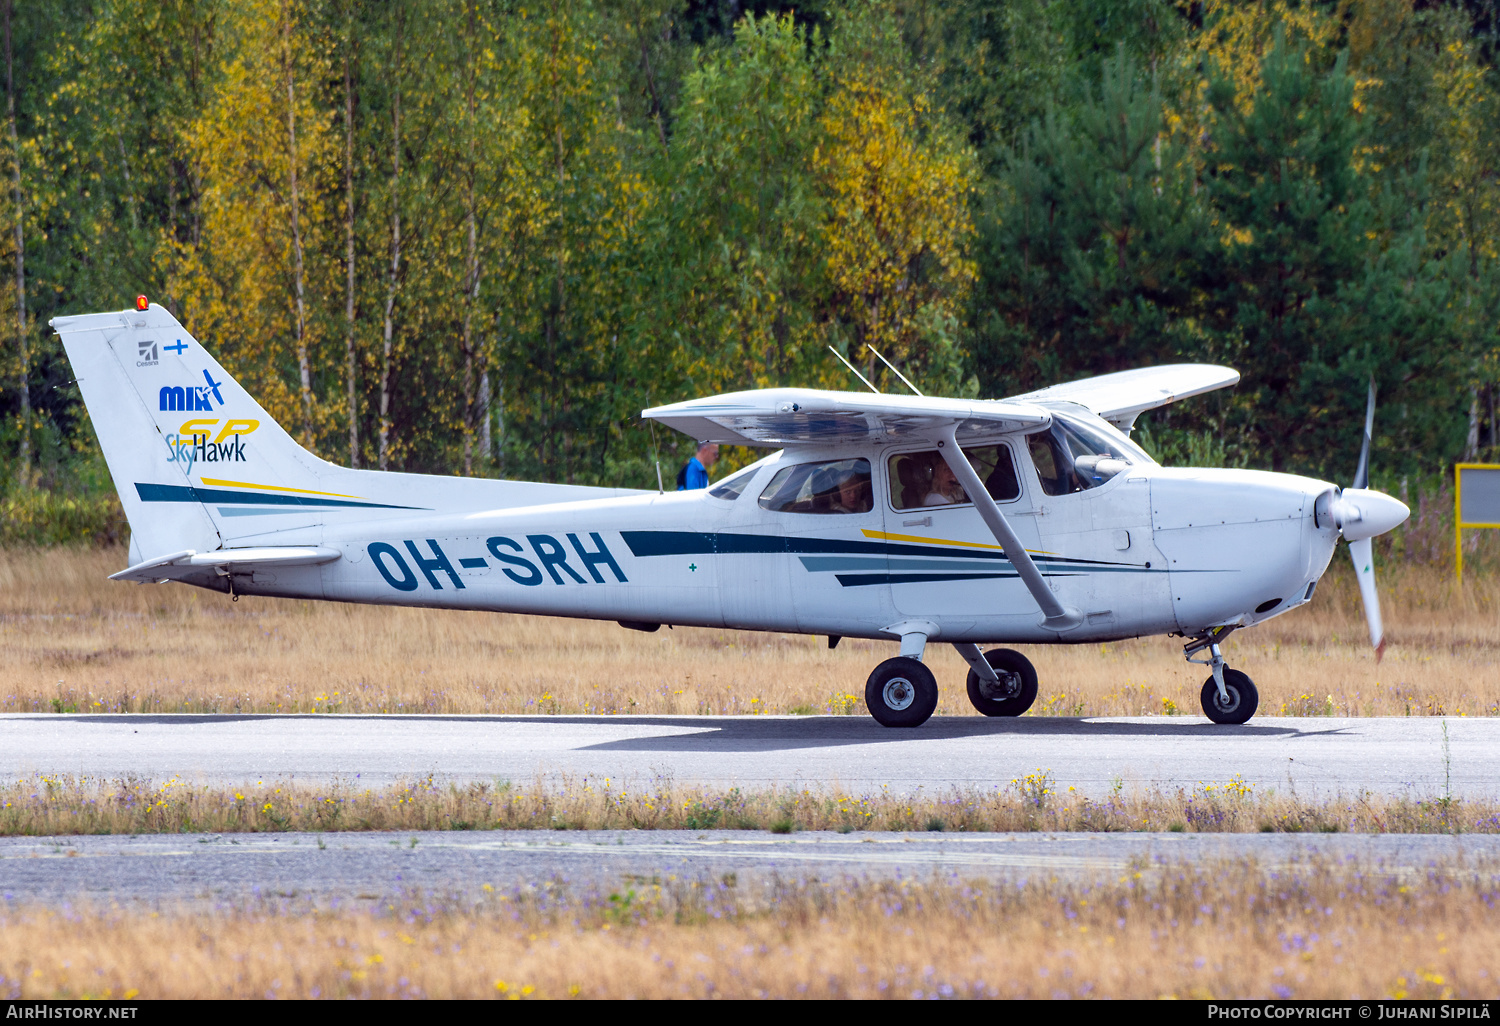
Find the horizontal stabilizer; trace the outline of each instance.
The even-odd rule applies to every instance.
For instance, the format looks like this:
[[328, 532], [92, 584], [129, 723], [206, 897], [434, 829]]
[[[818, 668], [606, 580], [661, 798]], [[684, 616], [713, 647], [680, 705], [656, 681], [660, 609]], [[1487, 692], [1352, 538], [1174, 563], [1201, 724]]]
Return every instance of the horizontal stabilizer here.
[[1176, 401], [1237, 384], [1241, 378], [1236, 370], [1215, 365], [1176, 364], [1133, 369], [1051, 386], [1005, 400], [1018, 403], [1031, 402], [1066, 401], [1085, 407], [1127, 433], [1141, 413]]
[[180, 578], [207, 568], [217, 568], [227, 574], [237, 569], [249, 570], [276, 567], [311, 566], [331, 562], [341, 557], [339, 550], [323, 547], [257, 547], [198, 553], [194, 550], [186, 550], [144, 561], [110, 576], [111, 580], [134, 581], [140, 583], [163, 582]]

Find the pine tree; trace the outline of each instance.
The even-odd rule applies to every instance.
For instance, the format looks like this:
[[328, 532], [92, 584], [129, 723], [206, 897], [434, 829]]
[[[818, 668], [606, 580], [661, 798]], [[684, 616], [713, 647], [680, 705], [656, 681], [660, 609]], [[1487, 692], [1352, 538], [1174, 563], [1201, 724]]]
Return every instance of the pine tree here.
[[1032, 388], [1067, 377], [1203, 355], [1210, 347], [1191, 318], [1210, 214], [1195, 187], [1195, 170], [1189, 153], [1171, 135], [1157, 78], [1142, 71], [1122, 50], [1103, 67], [1098, 91], [1085, 84], [1073, 109], [1052, 108], [1007, 155], [983, 229], [979, 301], [989, 315], [977, 324], [990, 393]]
[[1354, 82], [1341, 55], [1330, 70], [1321, 73], [1307, 58], [1307, 51], [1278, 34], [1247, 98], [1224, 73], [1214, 76], [1210, 89], [1212, 140], [1205, 186], [1221, 220], [1219, 243], [1205, 276], [1206, 318], [1237, 343], [1231, 357], [1244, 375], [1236, 397], [1255, 450], [1271, 467], [1332, 474], [1353, 464], [1347, 455], [1356, 443], [1366, 381], [1373, 374], [1387, 404], [1415, 401], [1442, 419], [1451, 377], [1451, 320], [1445, 315], [1452, 283], [1443, 266], [1426, 260], [1422, 218], [1410, 216], [1410, 204], [1398, 196], [1377, 205], [1355, 162], [1367, 130], [1354, 111]]

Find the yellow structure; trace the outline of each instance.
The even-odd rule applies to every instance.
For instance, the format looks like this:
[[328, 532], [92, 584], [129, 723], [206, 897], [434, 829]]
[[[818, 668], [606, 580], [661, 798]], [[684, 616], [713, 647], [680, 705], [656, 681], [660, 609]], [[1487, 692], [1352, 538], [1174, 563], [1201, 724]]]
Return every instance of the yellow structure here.
[[1461, 582], [1463, 572], [1462, 531], [1466, 528], [1500, 528], [1500, 464], [1459, 463], [1455, 468], [1455, 521], [1456, 575]]

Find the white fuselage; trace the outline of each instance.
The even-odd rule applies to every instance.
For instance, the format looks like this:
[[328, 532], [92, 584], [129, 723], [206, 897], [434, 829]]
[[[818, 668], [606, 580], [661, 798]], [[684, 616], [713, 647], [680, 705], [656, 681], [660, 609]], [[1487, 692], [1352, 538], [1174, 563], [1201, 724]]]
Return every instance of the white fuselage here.
[[[370, 521], [351, 511], [304, 530], [276, 532], [275, 543], [320, 545], [343, 553], [332, 563], [235, 575], [234, 587], [240, 593], [633, 621], [890, 639], [890, 625], [919, 618], [937, 627], [930, 637], [947, 642], [1072, 643], [1201, 630], [1221, 624], [1250, 625], [1305, 603], [1330, 560], [1339, 532], [1314, 520], [1314, 504], [1333, 485], [1297, 476], [1238, 470], [1184, 470], [1137, 464], [1088, 492], [1046, 496], [1023, 446], [1009, 442], [1018, 467], [1020, 497], [998, 504], [1061, 601], [1085, 615], [1081, 625], [1061, 633], [1041, 627], [1039, 609], [972, 504], [898, 511], [888, 479], [889, 457], [904, 447], [830, 448], [823, 458], [867, 457], [873, 470], [874, 509], [860, 513], [769, 512], [757, 501], [779, 466], [819, 458], [806, 448], [763, 460], [737, 498], [724, 499], [703, 491], [635, 495], [458, 514], [419, 513]], [[224, 582], [207, 574], [191, 582], [223, 589]]]

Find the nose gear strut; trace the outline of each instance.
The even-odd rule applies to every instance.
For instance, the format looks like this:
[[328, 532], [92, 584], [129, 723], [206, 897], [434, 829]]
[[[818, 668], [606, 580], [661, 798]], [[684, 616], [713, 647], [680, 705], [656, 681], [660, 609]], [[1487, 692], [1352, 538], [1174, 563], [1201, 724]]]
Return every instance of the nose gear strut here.
[[1258, 705], [1258, 693], [1252, 680], [1246, 674], [1226, 667], [1220, 643], [1237, 628], [1234, 624], [1207, 629], [1196, 636], [1184, 648], [1184, 656], [1189, 662], [1210, 667], [1212, 676], [1204, 682], [1199, 698], [1205, 714], [1214, 722], [1224, 724], [1242, 724], [1252, 717]]
[[[1188, 644], [1184, 646], [1184, 658], [1191, 663], [1209, 666], [1221, 701], [1228, 702], [1229, 698], [1224, 679], [1225, 664], [1219, 644], [1238, 628], [1234, 624], [1212, 628], [1197, 636]], [[1208, 658], [1194, 658], [1206, 649], [1209, 654]]]

